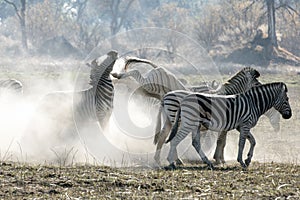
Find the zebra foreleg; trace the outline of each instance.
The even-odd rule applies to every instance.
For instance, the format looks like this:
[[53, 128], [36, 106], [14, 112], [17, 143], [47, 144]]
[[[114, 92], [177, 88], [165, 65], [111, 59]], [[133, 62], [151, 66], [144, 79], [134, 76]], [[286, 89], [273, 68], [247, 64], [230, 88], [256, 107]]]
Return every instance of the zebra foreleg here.
[[250, 131], [248, 134], [247, 140], [248, 139], [250, 143], [250, 147], [249, 151], [247, 155], [247, 160], [246, 158], [245, 163], [248, 167], [250, 163], [253, 156], [254, 148], [256, 144], [256, 143], [255, 139], [251, 133]]
[[243, 168], [247, 168], [247, 165], [243, 162], [242, 155], [243, 157], [243, 152], [245, 144], [245, 142], [249, 132], [249, 129], [248, 131], [242, 130], [240, 130], [239, 144], [238, 151], [238, 155], [237, 160], [241, 165]]
[[208, 159], [204, 152], [202, 151], [200, 139], [200, 125], [197, 129], [197, 131], [193, 131], [192, 134], [192, 144], [195, 149], [201, 158], [203, 162], [207, 164], [210, 169], [214, 169], [214, 166], [213, 165]]
[[223, 132], [220, 132], [217, 140], [217, 144], [213, 158], [216, 160], [216, 164], [225, 163], [224, 154], [224, 149], [226, 144], [227, 132], [225, 131], [221, 131]]

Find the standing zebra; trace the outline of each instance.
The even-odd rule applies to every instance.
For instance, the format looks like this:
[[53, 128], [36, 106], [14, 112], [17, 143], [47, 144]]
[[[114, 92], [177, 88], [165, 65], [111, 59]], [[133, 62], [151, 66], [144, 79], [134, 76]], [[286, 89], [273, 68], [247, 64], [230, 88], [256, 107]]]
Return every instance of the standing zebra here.
[[[125, 71], [133, 63], [146, 63], [151, 65], [154, 69], [147, 73], [146, 77], [143, 77], [138, 70], [134, 70], [124, 73], [117, 74], [117, 73], [111, 74], [116, 78], [133, 77], [136, 81], [140, 83], [146, 95], [158, 98], [160, 101], [167, 92], [177, 90], [183, 90], [197, 92], [201, 92], [222, 94], [226, 95], [242, 93], [250, 89], [250, 88], [262, 84], [256, 79], [260, 76], [259, 72], [250, 67], [244, 68], [224, 84], [216, 89], [212, 81], [212, 88], [206, 84], [194, 87], [186, 87], [173, 75], [168, 72], [163, 68], [158, 67], [150, 61], [133, 57], [125, 58]], [[160, 152], [163, 145], [164, 144], [171, 127], [171, 123], [174, 119], [176, 109], [173, 108], [180, 103], [178, 94], [176, 98], [177, 103], [171, 108], [173, 113], [166, 115], [171, 116], [170, 119], [166, 118], [163, 128], [161, 130], [161, 123], [160, 118], [162, 109], [159, 109], [154, 140], [154, 142], [157, 146], [154, 158], [157, 163], [160, 164]], [[224, 150], [226, 143], [227, 132], [223, 132], [218, 136], [217, 145], [214, 156], [217, 163], [224, 162]], [[269, 109], [271, 110], [264, 114], [268, 117], [274, 129], [278, 131], [280, 127], [279, 121], [280, 121], [279, 113], [274, 109]], [[179, 159], [178, 162], [182, 162]], [[201, 135], [201, 137], [205, 137]]]
[[[256, 143], [255, 139], [250, 131], [256, 124], [260, 116], [272, 107], [279, 111], [284, 119], [288, 119], [292, 117], [292, 112], [287, 95], [287, 88], [285, 84], [281, 82], [278, 83], [271, 83], [254, 87], [244, 93], [236, 95], [215, 95], [199, 93], [195, 93], [188, 95], [181, 101], [180, 106], [176, 114], [175, 124], [174, 124], [169, 138], [167, 142], [171, 141], [171, 145], [168, 157], [169, 165], [171, 169], [175, 168], [175, 161], [177, 153], [176, 147], [191, 131], [193, 135], [193, 146], [196, 150], [202, 159], [209, 167], [213, 169], [213, 165], [207, 158], [201, 148], [199, 138], [195, 138], [200, 131], [200, 127], [203, 126], [207, 129], [214, 131], [229, 131], [236, 128], [240, 133], [238, 155], [237, 160], [244, 169], [250, 164], [253, 155], [254, 147]], [[245, 161], [243, 161], [242, 156], [246, 138], [250, 140], [250, 148]], [[179, 116], [181, 118], [181, 122], [179, 126]]]
[[23, 87], [21, 82], [15, 79], [7, 79], [5, 80], [0, 80], [0, 94], [3, 95], [8, 94], [6, 93], [11, 94], [23, 94]]
[[[184, 97], [192, 93], [188, 91], [174, 91], [165, 95], [158, 114], [157, 118], [157, 122], [156, 133], [154, 139], [154, 144], [157, 144], [157, 149], [154, 158], [159, 165], [160, 162], [160, 152], [163, 145], [170, 131], [172, 125], [174, 124], [175, 120], [176, 111], [178, 110], [180, 103]], [[253, 87], [257, 86], [262, 84], [256, 79], [260, 76], [258, 71], [250, 67], [245, 67], [236, 74], [218, 89], [207, 91], [210, 93], [214, 93], [218, 94], [229, 95], [243, 93]], [[223, 130], [219, 135], [215, 152], [214, 157], [217, 163], [224, 162], [224, 148], [225, 148], [227, 132]], [[270, 120], [272, 120], [272, 125], [275, 130], [279, 125], [279, 114], [277, 111], [273, 113], [269, 113], [269, 111], [266, 113]], [[162, 112], [166, 119], [162, 129], [160, 128], [161, 124], [160, 123], [161, 119], [160, 113]], [[206, 130], [202, 126], [202, 131]], [[273, 119], [278, 119], [274, 121]], [[269, 110], [273, 110], [273, 108]]]
[[[179, 90], [183, 90], [199, 92], [207, 92], [216, 88], [215, 82], [210, 83], [203, 83], [202, 85], [191, 87], [187, 87], [174, 75], [162, 67], [159, 67], [151, 62], [151, 61], [134, 57], [124, 57], [125, 65], [124, 69], [127, 70], [129, 66], [135, 63], [145, 63], [150, 65], [155, 69], [151, 69], [144, 77], [138, 70], [132, 70], [128, 72], [122, 73], [112, 73], [112, 76], [119, 79], [123, 79], [127, 77], [131, 77], [138, 82], [141, 86], [137, 91], [147, 97], [153, 97], [161, 101], [164, 95], [170, 91]], [[159, 165], [159, 155], [158, 150], [159, 152], [167, 137], [166, 134], [165, 138], [158, 143], [156, 153], [156, 160]], [[156, 133], [160, 131], [160, 124], [161, 122], [157, 120]], [[202, 138], [210, 142], [212, 135], [208, 135], [208, 137]], [[153, 98], [146, 98], [152, 100], [148, 106], [153, 108]], [[182, 162], [179, 159], [178, 162]]]
[[[73, 140], [77, 136], [73, 134], [74, 130], [74, 121], [77, 128], [82, 128], [85, 123], [90, 122], [99, 122], [103, 130], [105, 128], [111, 115], [113, 106], [114, 88], [110, 76], [110, 72], [112, 71], [114, 64], [118, 57], [118, 53], [115, 51], [110, 51], [102, 62], [97, 59], [93, 60], [89, 66], [91, 67], [90, 78], [90, 88], [85, 90], [72, 92], [55, 92], [47, 94], [41, 101], [36, 111], [36, 114], [32, 120], [28, 130], [26, 133], [30, 134], [24, 140], [25, 144], [29, 141], [31, 144], [32, 134], [36, 135], [35, 139], [40, 139], [45, 140], [46, 131], [52, 136], [47, 139], [52, 140], [55, 145], [60, 145], [56, 143], [65, 143], [69, 140]], [[45, 126], [52, 130], [45, 130], [48, 128], [40, 127], [37, 125], [45, 123]], [[42, 137], [36, 137], [41, 133], [43, 133]], [[52, 146], [51, 142], [48, 143]]]

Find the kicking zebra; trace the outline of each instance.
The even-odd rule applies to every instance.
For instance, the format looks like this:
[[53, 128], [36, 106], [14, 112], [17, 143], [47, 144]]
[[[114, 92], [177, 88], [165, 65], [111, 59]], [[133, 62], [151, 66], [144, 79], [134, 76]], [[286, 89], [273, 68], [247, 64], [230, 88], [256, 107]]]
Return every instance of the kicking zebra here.
[[[125, 63], [125, 73], [112, 73], [112, 76], [118, 79], [123, 79], [127, 77], [132, 77], [135, 81], [139, 83], [144, 91], [145, 95], [156, 98], [161, 100], [165, 94], [171, 91], [178, 90], [188, 90], [198, 92], [205, 92], [211, 90], [216, 89], [218, 86], [214, 80], [211, 84], [206, 82], [198, 86], [187, 87], [173, 74], [164, 68], [158, 66], [149, 60], [145, 59], [141, 59], [136, 57], [124, 57]], [[133, 70], [126, 72], [130, 65], [134, 64], [136, 63], [143, 63], [151, 65], [153, 68], [144, 76], [137, 70]]]
[[4, 80], [0, 80], [0, 93], [1, 95], [6, 94], [23, 94], [23, 87], [22, 83], [18, 80], [14, 79], [8, 79]]
[[[94, 60], [87, 66], [91, 66], [90, 79], [90, 88], [84, 90], [72, 92], [67, 92], [63, 91], [50, 93], [43, 97], [36, 110], [36, 114], [31, 120], [31, 122], [25, 134], [24, 143], [31, 143], [32, 138], [32, 134], [37, 135], [33, 139], [44, 141], [45, 139], [45, 135], [49, 134], [49, 145], [54, 145], [59, 146], [66, 143], [68, 141], [70, 142], [77, 138], [75, 133], [74, 127], [78, 132], [78, 128], [83, 128], [86, 122], [99, 122], [102, 129], [105, 129], [112, 112], [113, 107], [114, 89], [110, 75], [113, 68], [114, 64], [118, 57], [118, 53], [115, 51], [110, 51], [106, 56], [106, 58], [101, 62], [99, 58]], [[44, 124], [49, 129], [38, 127], [38, 124]], [[43, 135], [39, 137], [39, 136], [42, 131]], [[39, 145], [36, 141], [34, 145]]]
[[[179, 107], [181, 100], [186, 96], [193, 92], [187, 91], [173, 91], [165, 95], [157, 116], [157, 120], [156, 133], [154, 138], [154, 142], [157, 146], [156, 152], [154, 158], [157, 163], [160, 164], [160, 152], [163, 145], [170, 131], [172, 125], [174, 124], [176, 112]], [[253, 87], [257, 86], [262, 84], [256, 79], [260, 76], [258, 71], [250, 67], [245, 67], [236, 74], [218, 89], [207, 91], [210, 93], [220, 94], [225, 95], [229, 95], [243, 93]], [[224, 149], [226, 144], [226, 140], [227, 132], [223, 130], [219, 135], [215, 152], [214, 157], [217, 163], [225, 162], [224, 157]], [[278, 129], [280, 119], [280, 115], [273, 107], [266, 114], [269, 118], [274, 129]], [[165, 120], [162, 130], [161, 127], [161, 112], [164, 116]], [[206, 130], [202, 126], [202, 131]], [[277, 112], [273, 112], [273, 108], [274, 110]]]
[[132, 70], [128, 72], [124, 73], [116, 74], [118, 73], [112, 73], [112, 76], [119, 79], [128, 77], [132, 77], [140, 84], [142, 88], [148, 95], [159, 99], [160, 100], [162, 99], [163, 95], [171, 91], [176, 90], [187, 90], [187, 88], [172, 74], [164, 69], [164, 68], [159, 67], [151, 70], [147, 73], [146, 77], [143, 77], [139, 71], [137, 70]]
[[[285, 119], [291, 118], [292, 112], [287, 94], [287, 88], [285, 84], [281, 82], [275, 83], [266, 84], [251, 88], [247, 92], [236, 95], [216, 95], [200, 93], [196, 93], [190, 94], [184, 97], [176, 114], [175, 124], [174, 124], [169, 138], [166, 142], [170, 142], [171, 147], [167, 158], [170, 164], [167, 168], [174, 169], [175, 167], [175, 161], [177, 153], [177, 146], [191, 131], [194, 137], [192, 144], [204, 162], [212, 169], [214, 168], [212, 164], [207, 158], [201, 148], [200, 143], [199, 134], [201, 126], [213, 131], [229, 131], [235, 129], [240, 131], [238, 155], [237, 160], [243, 168], [247, 168], [251, 161], [256, 141], [250, 131], [256, 124], [260, 116], [272, 107], [274, 107], [281, 115]], [[248, 139], [250, 143], [250, 148], [244, 163], [242, 156], [246, 139]], [[179, 117], [181, 121], [179, 126]]]

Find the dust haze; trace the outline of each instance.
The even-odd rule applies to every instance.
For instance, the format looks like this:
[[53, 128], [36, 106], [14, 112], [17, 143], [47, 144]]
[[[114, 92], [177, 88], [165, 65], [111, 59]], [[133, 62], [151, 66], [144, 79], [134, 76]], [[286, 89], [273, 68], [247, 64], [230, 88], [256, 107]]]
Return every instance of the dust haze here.
[[[21, 58], [14, 61], [15, 74], [11, 73], [9, 66], [1, 69], [2, 79], [9, 78], [19, 79], [23, 84], [24, 95], [1, 94], [0, 105], [0, 160], [5, 161], [11, 161], [68, 165], [77, 163], [100, 164], [119, 167], [136, 166], [152, 167], [156, 166], [153, 158], [155, 150], [153, 140], [158, 106], [149, 107], [153, 100], [134, 94], [134, 90], [139, 86], [133, 80], [114, 80], [115, 89], [114, 108], [108, 127], [104, 131], [96, 122], [80, 125], [73, 120], [72, 103], [73, 92], [89, 88], [89, 68], [81, 61], [69, 59], [60, 60], [31, 57], [25, 63]], [[291, 120], [281, 120], [281, 129], [280, 133], [274, 133], [269, 122], [265, 117], [261, 117], [258, 124], [252, 131], [256, 139], [257, 143], [254, 155], [254, 161], [267, 162], [271, 161], [297, 163], [299, 159], [298, 148], [290, 148], [291, 145], [297, 147], [297, 131], [292, 125], [298, 123], [299, 103], [297, 99], [299, 91], [295, 88], [291, 88], [289, 92], [292, 107], [296, 116]], [[236, 163], [238, 144], [238, 132], [232, 130], [229, 134], [225, 151], [225, 161]], [[191, 139], [189, 135], [179, 146], [178, 151], [179, 155], [182, 159], [200, 161], [199, 157], [191, 145]], [[169, 147], [168, 143], [163, 147], [161, 158], [162, 164], [168, 164], [166, 159]], [[215, 146], [209, 147], [203, 147], [211, 161]], [[121, 60], [115, 63], [114, 72], [120, 71], [122, 64], [118, 64]], [[244, 151], [245, 155], [250, 146], [246, 146]], [[213, 136], [216, 140], [216, 133], [210, 132]], [[265, 79], [261, 82], [269, 82]]]
[[[2, 94], [0, 107], [1, 107], [0, 119], [1, 123], [0, 130], [0, 156], [1, 160], [9, 160], [25, 162], [58, 164], [65, 165], [77, 163], [102, 164], [117, 166], [125, 166], [135, 164], [148, 164], [153, 163], [152, 154], [155, 149], [153, 143], [154, 117], [149, 116], [135, 108], [136, 101], [127, 104], [130, 111], [125, 117], [130, 117], [126, 124], [122, 123], [122, 115], [126, 112], [125, 107], [119, 105], [123, 102], [127, 102], [130, 92], [126, 84], [121, 82], [115, 81], [115, 90], [116, 95], [115, 106], [108, 128], [106, 130], [102, 130], [98, 123], [87, 123], [80, 127], [73, 119], [72, 104], [72, 92], [89, 89], [89, 68], [82, 63], [72, 61], [71, 65], [68, 60], [63, 64], [70, 65], [66, 71], [59, 70], [54, 71], [53, 65], [63, 65], [58, 61], [53, 61], [40, 71], [36, 71], [30, 67], [35, 64], [36, 60], [33, 57], [27, 64], [27, 69], [28, 77], [22, 75], [21, 80], [23, 84], [24, 91], [24, 95], [18, 95]], [[130, 133], [136, 126], [144, 131], [141, 133]], [[120, 71], [118, 63], [115, 70]], [[26, 64], [22, 63], [22, 70]]]

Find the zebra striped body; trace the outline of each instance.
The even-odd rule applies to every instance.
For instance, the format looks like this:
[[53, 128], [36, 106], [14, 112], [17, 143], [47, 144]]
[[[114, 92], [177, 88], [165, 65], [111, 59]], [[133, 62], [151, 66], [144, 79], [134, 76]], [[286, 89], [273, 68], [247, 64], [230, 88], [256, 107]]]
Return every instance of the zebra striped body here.
[[15, 79], [8, 79], [6, 80], [0, 80], [0, 93], [1, 95], [9, 93], [12, 94], [22, 94], [23, 92], [23, 87], [21, 82]]
[[132, 70], [128, 72], [124, 73], [116, 74], [117, 73], [112, 74], [114, 77], [120, 79], [120, 78], [133, 77], [149, 95], [150, 96], [152, 95], [161, 100], [163, 96], [164, 95], [169, 92], [175, 90], [187, 90], [187, 89], [173, 74], [169, 72], [165, 69], [160, 67], [158, 67], [151, 70], [143, 77], [141, 74], [138, 70]]
[[[111, 74], [116, 78], [121, 79], [128, 77], [133, 77], [141, 86], [138, 91], [143, 94], [147, 97], [153, 97], [161, 101], [163, 96], [167, 93], [171, 91], [178, 90], [184, 90], [189, 91], [189, 90], [197, 92], [207, 92], [213, 89], [214, 81], [211, 88], [208, 83], [202, 85], [191, 87], [185, 87], [182, 82], [178, 79], [172, 74], [163, 68], [162, 67], [158, 67], [149, 61], [144, 62], [144, 60], [140, 59], [135, 59], [132, 61], [131, 59], [127, 59], [128, 63], [124, 65], [127, 66], [132, 63], [138, 62], [150, 64], [155, 68], [151, 70], [143, 77], [138, 70], [134, 70], [127, 72], [118, 74], [116, 73]], [[160, 152], [163, 145], [168, 135], [171, 125], [167, 120], [161, 132], [161, 124], [160, 118], [156, 124], [155, 144], [157, 144], [155, 159], [158, 164], [160, 164]], [[152, 111], [155, 104], [153, 104], [153, 98], [146, 98], [144, 102], [149, 104], [147, 105]], [[166, 134], [158, 134], [160, 132]], [[161, 111], [159, 111], [159, 118]], [[178, 162], [182, 162], [179, 159]], [[125, 69], [126, 71], [127, 67], [126, 66]]]
[[90, 118], [95, 121], [99, 121], [99, 122], [103, 129], [105, 127], [112, 112], [113, 107], [114, 89], [110, 76], [110, 72], [112, 71], [114, 64], [118, 56], [117, 52], [112, 51], [107, 54], [108, 57], [101, 63], [99, 64], [93, 61], [91, 66], [92, 68], [90, 76], [91, 81], [90, 82], [91, 88], [86, 90], [74, 93], [74, 103], [75, 109], [74, 109], [76, 116], [80, 118], [80, 120], [84, 120]]
[[[72, 92], [67, 92], [63, 91], [50, 93], [43, 97], [37, 108], [36, 113], [31, 120], [30, 124], [25, 133], [29, 135], [23, 138], [24, 144], [31, 143], [32, 135], [35, 135], [34, 140], [43, 141], [48, 134], [49, 146], [45, 146], [43, 150], [51, 149], [53, 145], [58, 146], [67, 144], [77, 138], [77, 134], [74, 134], [74, 131], [78, 131], [79, 128], [84, 128], [86, 124], [84, 123], [93, 122], [99, 122], [102, 129], [104, 129], [111, 115], [113, 107], [114, 88], [112, 84], [112, 80], [110, 78], [110, 73], [118, 56], [117, 52], [112, 51], [107, 54], [105, 60], [99, 63], [96, 59], [91, 63], [90, 83], [91, 87], [85, 90]], [[36, 124], [45, 124], [45, 126], [49, 128], [40, 133], [41, 131]], [[33, 145], [40, 144], [36, 142], [29, 147], [30, 151]], [[36, 148], [41, 148], [37, 146]]]
[[[272, 83], [251, 88], [250, 90], [242, 94], [236, 95], [229, 95], [225, 96], [221, 95], [215, 95], [196, 93], [187, 95], [180, 103], [180, 107], [177, 112], [175, 124], [174, 125], [170, 137], [167, 142], [171, 140], [171, 146], [168, 158], [168, 160], [173, 168], [174, 164], [175, 158], [177, 154], [176, 146], [191, 132], [195, 133], [195, 131], [200, 132], [200, 127], [203, 126], [208, 129], [214, 131], [228, 131], [236, 129], [240, 132], [238, 159], [242, 167], [246, 167], [250, 164], [255, 144], [255, 140], [250, 131], [251, 128], [255, 126], [260, 116], [272, 107], [273, 107], [280, 112], [283, 118], [288, 119], [293, 115], [288, 101], [286, 84], [282, 83]], [[193, 140], [193, 145], [199, 154], [203, 161], [207, 163], [212, 169], [213, 166], [201, 149], [200, 144]], [[245, 164], [242, 159], [242, 154], [244, 147], [246, 138], [248, 138], [251, 145]], [[179, 115], [181, 119], [180, 127], [177, 133], [177, 131], [179, 124]]]
[[[157, 144], [159, 147], [154, 157], [158, 164], [160, 161], [160, 150], [170, 130], [172, 125], [174, 124], [176, 112], [179, 107], [180, 103], [183, 98], [192, 93], [187, 91], [174, 91], [165, 95], [162, 104], [162, 108], [160, 108], [157, 120], [159, 124], [160, 118], [160, 112], [163, 112], [167, 119], [164, 124], [162, 130], [160, 130], [160, 124], [156, 130], [156, 134], [154, 140], [154, 144]], [[241, 70], [224, 84], [216, 90], [204, 90], [200, 92], [223, 94], [228, 95], [241, 93], [246, 91], [255, 86], [260, 85], [257, 79], [260, 75], [259, 72], [252, 68], [246, 67]], [[224, 155], [223, 151], [225, 147], [226, 141], [226, 135], [227, 133], [223, 131], [218, 138], [217, 146], [214, 157], [216, 159], [217, 163], [221, 162], [225, 162], [223, 154]], [[279, 120], [278, 122], [274, 124], [279, 124]], [[198, 135], [197, 138], [201, 138]], [[201, 128], [204, 130], [204, 127]]]

